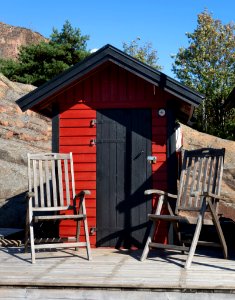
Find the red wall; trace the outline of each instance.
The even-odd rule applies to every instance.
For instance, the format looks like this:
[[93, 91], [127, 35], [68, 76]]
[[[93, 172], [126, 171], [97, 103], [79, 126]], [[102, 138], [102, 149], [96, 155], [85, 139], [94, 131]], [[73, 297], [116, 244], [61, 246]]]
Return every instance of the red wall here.
[[[96, 111], [84, 104], [80, 104], [76, 109], [70, 109], [61, 114], [60, 117], [59, 145], [60, 145], [59, 152], [72, 152], [73, 154], [75, 177], [75, 182], [76, 192], [85, 189], [89, 189], [92, 195], [86, 196], [86, 204], [89, 228], [96, 226], [96, 148], [90, 146], [90, 140], [96, 136], [96, 127], [90, 128], [90, 121], [96, 118]], [[68, 235], [75, 235], [74, 221], [64, 221], [60, 227], [60, 236]], [[91, 244], [95, 246], [95, 236], [91, 236]]]
[[[161, 91], [156, 87], [131, 73], [111, 63], [103, 66], [76, 84], [57, 96], [60, 104], [59, 152], [73, 152], [75, 170], [76, 190], [87, 189], [91, 190], [91, 195], [86, 198], [86, 202], [89, 228], [96, 227], [96, 147], [91, 145], [91, 140], [96, 138], [96, 127], [91, 127], [91, 120], [96, 118], [96, 108], [152, 108], [152, 155], [157, 156], [157, 163], [152, 165], [153, 177], [153, 188], [162, 189], [166, 189], [167, 185], [166, 148], [166, 142], [167, 138], [166, 129], [166, 117], [158, 117], [157, 112], [158, 108], [165, 107], [168, 94]], [[64, 221], [60, 227], [60, 235], [71, 234], [75, 234], [75, 228], [72, 221]], [[95, 234], [90, 236], [92, 245], [95, 246], [96, 238]], [[164, 230], [162, 236], [165, 237]]]

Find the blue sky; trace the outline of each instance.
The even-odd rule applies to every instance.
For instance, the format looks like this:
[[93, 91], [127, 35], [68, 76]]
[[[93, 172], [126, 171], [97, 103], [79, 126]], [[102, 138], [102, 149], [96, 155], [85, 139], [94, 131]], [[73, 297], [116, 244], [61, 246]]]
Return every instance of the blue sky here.
[[51, 34], [53, 26], [60, 31], [65, 21], [69, 20], [73, 27], [80, 28], [82, 33], [90, 36], [88, 43], [88, 49], [99, 48], [108, 43], [122, 50], [123, 42], [129, 42], [133, 40], [137, 37], [140, 37], [142, 42], [152, 42], [153, 46], [158, 52], [159, 59], [158, 63], [163, 66], [163, 72], [173, 77], [171, 70], [173, 61], [169, 55], [178, 53], [179, 47], [187, 47], [188, 41], [185, 35], [186, 32], [193, 32], [197, 25], [197, 14], [201, 13], [206, 7], [212, 14], [214, 18], [219, 19], [225, 24], [235, 20], [235, 0], [168, 0], [163, 1], [157, 0], [148, 0], [144, 1], [134, 0], [88, 0], [42, 0], [38, 1], [26, 0], [10, 0], [8, 1], [1, 1], [0, 10], [0, 21], [12, 25], [25, 27], [38, 32], [47, 37]]

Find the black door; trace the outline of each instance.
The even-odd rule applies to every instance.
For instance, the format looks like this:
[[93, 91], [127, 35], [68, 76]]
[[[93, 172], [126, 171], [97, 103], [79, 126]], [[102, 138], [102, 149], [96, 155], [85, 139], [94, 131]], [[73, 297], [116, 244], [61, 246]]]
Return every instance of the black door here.
[[151, 154], [151, 110], [145, 109], [105, 109], [97, 111], [97, 137], [96, 141], [97, 151], [97, 246], [120, 247], [128, 248], [135, 247], [141, 248], [146, 234], [147, 222], [147, 214], [151, 212], [151, 200], [144, 196], [144, 190], [151, 188], [151, 166], [147, 161], [147, 156]]

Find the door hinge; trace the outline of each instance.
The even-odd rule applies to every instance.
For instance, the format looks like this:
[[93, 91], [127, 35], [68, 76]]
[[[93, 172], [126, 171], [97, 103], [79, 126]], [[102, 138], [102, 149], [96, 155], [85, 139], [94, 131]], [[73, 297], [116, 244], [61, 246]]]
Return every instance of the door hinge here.
[[90, 235], [94, 235], [95, 233], [96, 231], [97, 233], [97, 228], [95, 227], [91, 227], [90, 230]]
[[95, 127], [97, 123], [97, 120], [96, 119], [92, 119], [90, 122], [90, 127]]
[[95, 146], [96, 144], [96, 139], [91, 139], [90, 142], [90, 146]]

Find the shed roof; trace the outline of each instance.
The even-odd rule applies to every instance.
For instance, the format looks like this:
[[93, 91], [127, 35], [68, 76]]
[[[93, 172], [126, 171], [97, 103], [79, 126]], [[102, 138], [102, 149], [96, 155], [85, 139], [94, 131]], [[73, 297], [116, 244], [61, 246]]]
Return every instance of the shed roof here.
[[[16, 101], [22, 110], [32, 109], [36, 104], [37, 106], [43, 101], [54, 94], [62, 90], [74, 82], [77, 81], [89, 72], [108, 61], [112, 62], [149, 82], [157, 86], [161, 89], [196, 107], [199, 105], [204, 98], [204, 96], [192, 89], [184, 85], [161, 72], [147, 65], [118, 49], [108, 44], [103, 47], [80, 62], [44, 84]], [[36, 108], [39, 113], [41, 109]], [[42, 114], [46, 114], [44, 110]]]

